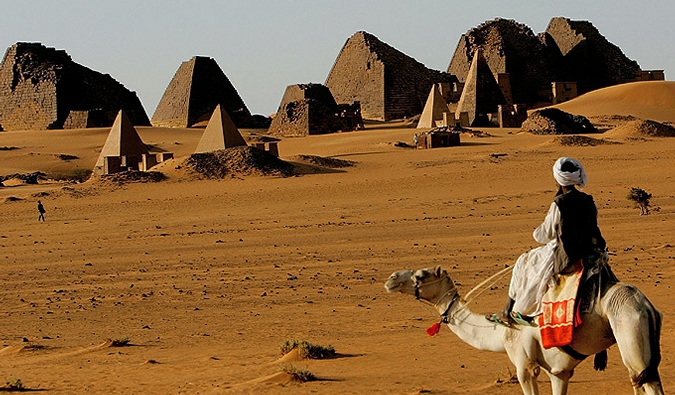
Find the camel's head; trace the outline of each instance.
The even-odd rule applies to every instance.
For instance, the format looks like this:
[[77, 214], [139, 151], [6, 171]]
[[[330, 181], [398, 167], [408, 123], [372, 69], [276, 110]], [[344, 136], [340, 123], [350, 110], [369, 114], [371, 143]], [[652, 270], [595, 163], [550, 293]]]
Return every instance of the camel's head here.
[[405, 294], [410, 294], [422, 299], [432, 301], [442, 296], [455, 287], [447, 272], [440, 266], [416, 270], [404, 270], [393, 273], [389, 278], [385, 284], [385, 289], [389, 292], [393, 292], [398, 291]]
[[409, 294], [414, 294], [415, 291], [412, 280], [413, 270], [403, 270], [392, 273], [389, 277], [384, 286], [387, 292], [394, 292], [398, 291], [402, 293]]

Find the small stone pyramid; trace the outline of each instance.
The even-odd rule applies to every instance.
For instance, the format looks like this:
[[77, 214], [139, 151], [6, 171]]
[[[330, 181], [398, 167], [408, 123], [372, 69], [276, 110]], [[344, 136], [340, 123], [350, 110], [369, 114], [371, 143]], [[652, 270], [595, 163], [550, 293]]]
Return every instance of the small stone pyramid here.
[[[417, 128], [433, 128], [437, 126], [435, 122], [443, 120], [443, 113], [450, 113], [449, 109], [438, 88], [437, 84], [433, 84], [429, 95], [417, 126]], [[449, 126], [448, 124], [443, 126]]]
[[467, 112], [469, 125], [462, 126], [489, 126], [488, 114], [497, 113], [499, 104], [506, 104], [506, 101], [500, 88], [481, 50], [477, 49], [474, 54], [470, 69], [456, 110], [456, 118], [461, 119], [461, 113]]
[[150, 153], [138, 134], [131, 121], [124, 111], [120, 110], [115, 120], [95, 166], [94, 173], [102, 173], [104, 166], [104, 161], [106, 156], [115, 156], [119, 157], [124, 156], [136, 158], [140, 158], [144, 154]]
[[221, 106], [217, 105], [197, 146], [195, 153], [202, 153], [215, 151], [238, 146], [247, 146], [246, 142], [233, 122], [226, 111], [222, 110]]

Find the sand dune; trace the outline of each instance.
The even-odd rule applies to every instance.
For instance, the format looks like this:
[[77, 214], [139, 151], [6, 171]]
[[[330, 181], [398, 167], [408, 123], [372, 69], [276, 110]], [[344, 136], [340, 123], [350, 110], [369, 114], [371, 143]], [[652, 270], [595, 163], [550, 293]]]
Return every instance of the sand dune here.
[[552, 106], [567, 112], [588, 117], [607, 115], [628, 115], [643, 119], [649, 119], [661, 122], [675, 122], [675, 81], [644, 81], [624, 84], [605, 88], [587, 93], [567, 102]]

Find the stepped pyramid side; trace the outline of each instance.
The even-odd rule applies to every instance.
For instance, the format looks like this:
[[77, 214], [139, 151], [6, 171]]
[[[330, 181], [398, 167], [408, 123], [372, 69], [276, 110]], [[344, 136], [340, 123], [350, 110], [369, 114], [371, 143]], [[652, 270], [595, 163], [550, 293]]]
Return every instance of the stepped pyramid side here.
[[446, 73], [429, 69], [417, 61], [378, 39], [373, 35], [362, 31], [356, 33], [346, 41], [337, 57], [325, 83], [332, 93], [337, 103], [345, 103], [360, 102], [362, 115], [364, 119], [389, 120], [413, 116], [421, 113], [432, 85], [441, 82], [457, 82], [456, 78]]
[[471, 67], [467, 75], [463, 91], [457, 106], [455, 115], [457, 119], [461, 119], [460, 114], [464, 112], [468, 113], [470, 126], [487, 126], [489, 123], [487, 115], [498, 111], [498, 105], [506, 103], [499, 86], [493, 75], [489, 65], [483, 56], [481, 50], [476, 50], [472, 62]]
[[[443, 121], [443, 113], [450, 113], [450, 111], [436, 84], [433, 84], [428, 98], [419, 120], [417, 128], [432, 128], [436, 127], [436, 121]], [[452, 125], [443, 125], [446, 126], [454, 126], [454, 122]]]
[[119, 157], [126, 156], [129, 163], [138, 163], [143, 154], [148, 154], [150, 153], [138, 134], [131, 121], [124, 111], [120, 110], [112, 126], [105, 143], [102, 148], [93, 172], [96, 174], [102, 173], [106, 156], [112, 156]]
[[0, 124], [6, 130], [37, 130], [95, 126], [111, 126], [119, 109], [124, 109], [135, 125], [150, 125], [147, 115], [135, 93], [127, 89], [109, 75], [97, 72], [74, 62], [65, 51], [46, 47], [39, 43], [23, 43], [19, 42], [7, 49], [0, 67]]
[[190, 127], [198, 123], [209, 119], [217, 105], [221, 105], [238, 127], [246, 126], [252, 122], [251, 114], [235, 88], [213, 58], [196, 56], [188, 61], [182, 63], [169, 84], [156, 109], [152, 119], [153, 126], [166, 127]]
[[247, 146], [246, 142], [235, 125], [226, 112], [222, 110], [219, 104], [214, 111], [204, 132], [196, 148], [195, 153], [201, 153], [210, 152], [238, 146]]

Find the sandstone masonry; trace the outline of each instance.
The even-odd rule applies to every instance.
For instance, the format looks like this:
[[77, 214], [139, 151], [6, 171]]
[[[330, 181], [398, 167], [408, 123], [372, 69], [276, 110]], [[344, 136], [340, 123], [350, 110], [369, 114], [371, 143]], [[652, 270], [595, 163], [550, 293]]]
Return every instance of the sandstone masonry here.
[[124, 110], [135, 125], [149, 126], [150, 122], [135, 92], [130, 91], [107, 74], [102, 74], [74, 62], [65, 51], [46, 47], [39, 43], [20, 43], [12, 46], [7, 50], [0, 66], [0, 124], [4, 130], [36, 130], [111, 126], [119, 110]]
[[188, 61], [182, 63], [166, 89], [152, 117], [152, 125], [158, 127], [190, 127], [200, 122], [209, 120], [216, 106], [220, 105], [228, 114], [237, 127], [248, 126], [252, 121], [251, 113], [228, 78], [213, 58], [196, 56]]
[[364, 119], [389, 120], [413, 116], [421, 113], [432, 85], [436, 83], [449, 83], [458, 82], [455, 77], [446, 73], [429, 69], [412, 58], [383, 42], [373, 35], [361, 30], [348, 39], [339, 54], [328, 76], [325, 84], [330, 90], [338, 103], [360, 101], [362, 114]]

